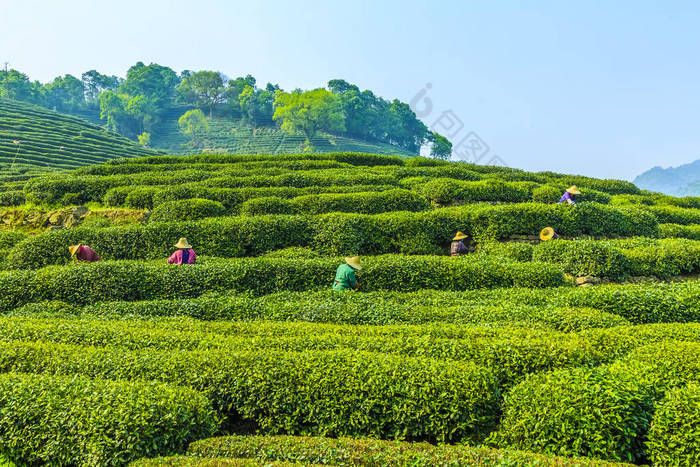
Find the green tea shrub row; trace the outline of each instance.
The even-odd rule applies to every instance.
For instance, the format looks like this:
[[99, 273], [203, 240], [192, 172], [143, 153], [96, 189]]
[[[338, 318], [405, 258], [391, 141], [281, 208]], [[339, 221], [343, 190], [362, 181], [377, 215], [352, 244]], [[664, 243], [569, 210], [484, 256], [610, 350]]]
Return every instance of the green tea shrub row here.
[[[561, 198], [567, 187], [562, 186], [543, 185], [532, 189], [531, 200], [534, 202], [551, 204], [552, 203], [557, 203]], [[578, 202], [594, 202], [602, 204], [609, 204], [612, 197], [605, 193], [596, 190], [584, 188], [581, 194], [578, 198]]]
[[4, 249], [12, 247], [23, 240], [29, 237], [27, 234], [21, 232], [8, 230], [0, 230], [0, 248]]
[[210, 172], [199, 170], [180, 170], [138, 174], [121, 176], [119, 175], [102, 177], [98, 176], [72, 176], [63, 174], [34, 178], [26, 182], [24, 190], [28, 200], [39, 203], [53, 203], [58, 202], [67, 194], [75, 194], [80, 202], [94, 201], [99, 202], [103, 199], [108, 190], [115, 187], [131, 185], [161, 185], [185, 183], [207, 179], [214, 175]]
[[0, 438], [0, 451], [9, 460], [21, 465], [109, 465], [124, 464], [141, 457], [167, 454], [184, 450], [191, 441], [212, 435], [217, 431], [218, 422], [209, 400], [192, 390], [145, 382], [122, 382], [91, 379], [79, 375], [53, 376], [48, 371], [46, 375], [36, 375], [7, 373], [0, 375], [0, 430], [4, 434]]
[[653, 213], [657, 218], [660, 223], [668, 223], [684, 225], [693, 225], [700, 224], [700, 209], [694, 209], [669, 206], [646, 206], [645, 209]]
[[659, 227], [661, 237], [672, 238], [685, 238], [695, 240], [700, 240], [700, 224], [694, 225], [683, 225], [667, 223], [665, 224], [660, 224]]
[[[306, 464], [337, 465], [403, 465], [422, 466], [445, 465], [528, 465], [555, 466], [568, 465], [582, 467], [586, 466], [611, 465], [606, 462], [586, 459], [570, 459], [509, 450], [505, 451], [481, 447], [472, 447], [464, 445], [434, 445], [426, 443], [389, 442], [381, 440], [346, 438], [299, 437], [289, 436], [241, 436], [234, 435], [201, 440], [191, 443], [187, 451], [189, 456], [201, 459], [221, 457], [236, 457], [268, 462], [277, 461]], [[161, 464], [142, 461], [136, 465], [144, 466]]]
[[[138, 164], [155, 164], [159, 165], [201, 163], [234, 164], [243, 162], [266, 161], [279, 161], [284, 162], [306, 160], [330, 160], [359, 166], [404, 165], [405, 159], [397, 156], [390, 156], [352, 152], [337, 152], [335, 153], [312, 154], [268, 155], [262, 155], [258, 154], [252, 155], [208, 154], [203, 154], [191, 156], [156, 156], [142, 157], [138, 159]], [[110, 160], [107, 165], [115, 165], [130, 164], [134, 161], [127, 159]]]
[[[4, 291], [0, 299], [1, 309], [12, 309], [27, 303], [48, 300], [59, 300], [77, 304], [86, 304], [110, 300], [138, 300], [162, 298], [189, 298], [215, 291], [250, 291], [258, 295], [283, 290], [305, 290], [330, 287], [340, 259], [293, 260], [269, 258], [242, 259], [208, 261], [184, 267], [163, 264], [134, 262], [107, 262], [48, 267], [43, 269], [0, 272], [0, 285]], [[562, 285], [564, 281], [561, 271], [555, 266], [537, 263], [513, 263], [485, 258], [405, 257], [388, 255], [367, 259], [359, 279], [364, 290], [399, 290], [408, 291], [424, 289], [463, 290], [479, 288], [518, 286], [539, 287], [550, 287]]]
[[[382, 325], [399, 323], [418, 324], [439, 322], [464, 324], [483, 323], [541, 329], [550, 329], [568, 332], [594, 328], [603, 328], [630, 324], [626, 319], [618, 315], [584, 307], [550, 306], [534, 306], [510, 302], [495, 304], [474, 304], [435, 306], [414, 303], [408, 293], [388, 297], [386, 293], [337, 294], [330, 291], [317, 292], [285, 292], [259, 297], [253, 297], [246, 295], [208, 296], [195, 299], [173, 300], [157, 300], [133, 302], [108, 302], [91, 305], [79, 310], [67, 304], [60, 305], [55, 302], [32, 303], [11, 312], [12, 316], [32, 316], [55, 313], [72, 315], [80, 313], [90, 316], [117, 318], [146, 318], [170, 316], [187, 316], [202, 320], [266, 320], [353, 324]], [[435, 295], [430, 291], [424, 291], [423, 295]]]
[[272, 250], [296, 246], [310, 247], [323, 254], [329, 255], [401, 253], [412, 254], [446, 254], [450, 239], [458, 229], [480, 240], [502, 238], [512, 235], [539, 232], [543, 226], [550, 225], [563, 235], [655, 235], [658, 227], [652, 215], [638, 210], [623, 210], [595, 204], [583, 205], [576, 209], [561, 205], [551, 206], [539, 204], [491, 205], [476, 204], [462, 207], [415, 213], [397, 212], [374, 215], [335, 213], [316, 216], [247, 216], [174, 223], [158, 223], [98, 229], [70, 229], [48, 232], [28, 239], [15, 246], [8, 260], [15, 268], [35, 268], [51, 264], [61, 264], [68, 260], [67, 246], [77, 243], [89, 244], [105, 259], [150, 259], [167, 256], [179, 237], [188, 237], [198, 254], [225, 257], [260, 255]]
[[656, 403], [669, 388], [700, 380], [700, 362], [697, 358], [700, 344], [668, 342], [636, 349], [624, 359], [612, 365], [593, 369], [558, 370], [551, 373], [536, 375], [518, 385], [506, 396], [503, 419], [498, 433], [493, 437], [497, 443], [520, 449], [574, 456], [588, 456], [617, 461], [640, 461], [647, 457], [645, 439]]
[[[516, 288], [475, 289], [468, 292], [425, 290], [418, 292], [383, 291], [352, 294], [339, 294], [328, 290], [313, 292], [282, 292], [256, 297], [245, 294], [210, 295], [195, 299], [159, 300], [99, 303], [85, 308], [85, 314], [115, 318], [134, 317], [185, 316], [206, 320], [270, 320], [382, 325], [399, 323], [418, 324], [435, 322], [446, 323], [507, 323], [514, 325], [567, 331], [618, 326], [627, 323], [700, 322], [700, 285], [696, 280], [676, 283], [650, 283], [619, 285], [605, 285], [587, 288], [558, 287], [545, 290]], [[35, 314], [55, 308], [58, 312], [60, 304], [45, 304], [35, 303], [25, 310], [12, 311], [16, 314]]]
[[[585, 241], [569, 241], [561, 240], [544, 242], [533, 248], [532, 260], [561, 264], [565, 272], [578, 276], [591, 275], [618, 279], [628, 276], [653, 276], [664, 278], [685, 274], [690, 274], [700, 271], [700, 242], [682, 239], [672, 240], [657, 240], [649, 239], [626, 249], [624, 244], [617, 246], [615, 242]], [[500, 256], [509, 256], [507, 251]]]
[[394, 211], [422, 211], [430, 209], [430, 205], [424, 197], [408, 190], [397, 189], [373, 193], [329, 194], [310, 195], [287, 199], [276, 197], [265, 197], [252, 199], [240, 205], [240, 213], [244, 215], [285, 214], [320, 214], [332, 212], [349, 212], [367, 214], [375, 214]]
[[26, 199], [23, 191], [15, 190], [9, 191], [0, 192], [0, 206], [19, 206], [25, 203]]
[[[186, 321], [171, 322], [166, 321], [129, 323], [78, 319], [25, 319], [25, 327], [20, 323], [19, 318], [0, 319], [0, 341], [25, 340], [99, 346], [115, 346], [136, 350], [147, 348], [167, 350], [216, 350], [239, 351], [252, 348], [273, 351], [324, 351], [345, 349], [360, 352], [371, 352], [446, 360], [468, 361], [492, 369], [501, 383], [510, 385], [529, 374], [569, 366], [594, 365], [609, 361], [605, 354], [594, 351], [588, 343], [574, 335], [505, 327], [490, 329], [464, 327], [460, 338], [443, 338], [422, 334], [420, 330], [431, 331], [432, 327], [408, 329], [404, 332], [372, 328], [368, 330], [362, 329], [346, 335], [343, 326], [311, 326], [304, 323], [290, 324], [236, 323], [230, 326], [189, 325]], [[232, 333], [224, 333], [224, 328]]]
[[700, 285], [695, 281], [667, 284], [654, 284], [612, 285], [572, 289], [560, 300], [570, 306], [586, 306], [622, 316], [634, 323], [679, 322], [687, 322], [700, 321]]
[[421, 186], [421, 193], [430, 200], [439, 203], [449, 203], [455, 201], [471, 202], [492, 201], [511, 202], [515, 203], [529, 201], [531, 189], [521, 182], [506, 182], [499, 180], [463, 181], [447, 178], [435, 178]]
[[[111, 188], [105, 195], [103, 202], [106, 206], [121, 207], [128, 207], [142, 209], [150, 209], [164, 202], [193, 198], [202, 198], [220, 202], [228, 209], [232, 210], [242, 203], [250, 199], [263, 197], [274, 196], [282, 198], [290, 198], [307, 195], [326, 193], [345, 193], [378, 192], [397, 188], [391, 185], [362, 185], [314, 187], [299, 188], [289, 187], [239, 188], [215, 188], [203, 186], [197, 183], [186, 183], [174, 186], [130, 186]], [[132, 191], [139, 193], [131, 195]]]
[[188, 199], [166, 202], [159, 205], [154, 209], [149, 219], [152, 222], [161, 222], [184, 221], [193, 220], [210, 217], [218, 217], [226, 214], [226, 209], [221, 203], [205, 199], [193, 198]]
[[496, 378], [490, 370], [465, 362], [452, 362], [369, 353], [338, 351], [327, 352], [213, 351], [200, 352], [143, 350], [131, 351], [119, 348], [96, 348], [56, 344], [15, 342], [0, 344], [0, 368], [17, 371], [173, 383], [198, 390], [208, 396], [221, 416], [229, 418], [227, 423], [254, 422], [261, 431], [269, 433], [316, 434], [335, 436], [366, 436], [447, 441], [482, 439], [495, 425], [499, 393]]
[[674, 389], [668, 392], [665, 397], [656, 407], [649, 432], [647, 445], [650, 459], [654, 465], [700, 465], [700, 392], [700, 384], [691, 384], [682, 388]]
[[[168, 164], [168, 169], [175, 170], [193, 169], [198, 170], [220, 170], [228, 167], [245, 170], [273, 169], [292, 170], [311, 170], [345, 168], [351, 168], [352, 165], [332, 160], [275, 160], [280, 158], [276, 155], [274, 159], [244, 162], [239, 162], [234, 165], [220, 162], [216, 163], [189, 163], [179, 162]], [[98, 176], [133, 174], [137, 173], [161, 171], [162, 167], [157, 164], [141, 163], [141, 158], [127, 164], [107, 164], [82, 167], [74, 171], [74, 175], [100, 175]]]

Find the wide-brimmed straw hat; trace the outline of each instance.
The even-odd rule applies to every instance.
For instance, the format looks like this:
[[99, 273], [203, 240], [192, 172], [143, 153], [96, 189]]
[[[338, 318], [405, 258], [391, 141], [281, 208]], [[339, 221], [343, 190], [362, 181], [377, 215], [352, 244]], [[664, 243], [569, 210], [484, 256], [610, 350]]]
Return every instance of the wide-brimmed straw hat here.
[[360, 260], [359, 256], [356, 256], [352, 257], [346, 257], [345, 260], [348, 265], [357, 270], [361, 270], [362, 268], [360, 264]]
[[550, 240], [555, 237], [556, 233], [552, 227], [545, 227], [540, 233], [540, 238], [543, 242], [544, 241]]
[[576, 195], [581, 194], [581, 193], [577, 186], [575, 185], [573, 185], [566, 190], [566, 191], [572, 194]]
[[191, 249], [192, 247], [189, 243], [185, 237], [179, 239], [179, 240], [174, 246], [179, 249]]
[[453, 239], [453, 241], [461, 240], [466, 238], [469, 236], [464, 234], [460, 231], [459, 230]]
[[75, 256], [81, 246], [82, 245], [78, 244], [76, 245], [72, 245], [68, 247], [68, 249], [70, 253], [71, 256]]

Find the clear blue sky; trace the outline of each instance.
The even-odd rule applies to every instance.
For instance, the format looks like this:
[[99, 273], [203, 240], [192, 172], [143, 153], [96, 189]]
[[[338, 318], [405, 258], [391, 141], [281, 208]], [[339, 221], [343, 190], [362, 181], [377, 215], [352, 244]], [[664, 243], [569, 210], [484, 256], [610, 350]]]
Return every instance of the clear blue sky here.
[[123, 0], [119, 2], [3, 0], [0, 5], [0, 60], [43, 82], [66, 72], [77, 76], [89, 69], [122, 76], [136, 61], [155, 62], [180, 70], [213, 69], [232, 77], [251, 73], [262, 83], [273, 81], [286, 89], [322, 87], [332, 78], [342, 78], [385, 97], [410, 101], [427, 82], [433, 84], [427, 96], [433, 103], [433, 113], [424, 119], [429, 125], [444, 111], [451, 110], [465, 124], [460, 136], [474, 130], [508, 166], [628, 179], [653, 166], [679, 165], [700, 158], [700, 4], [696, 2], [602, 1], [571, 2], [553, 1], [342, 1], [214, 1]]

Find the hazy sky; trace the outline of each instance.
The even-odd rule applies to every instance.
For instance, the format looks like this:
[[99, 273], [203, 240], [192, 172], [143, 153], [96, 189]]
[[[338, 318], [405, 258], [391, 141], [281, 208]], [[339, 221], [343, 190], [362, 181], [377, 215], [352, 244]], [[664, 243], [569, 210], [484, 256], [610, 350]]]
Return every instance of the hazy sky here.
[[498, 154], [509, 166], [607, 177], [630, 178], [653, 166], [679, 165], [700, 158], [700, 2], [594, 1], [567, 2], [532, 1], [330, 1], [214, 1], [123, 0], [119, 2], [0, 0], [0, 60], [42, 82], [67, 72], [77, 76], [89, 69], [122, 76], [136, 61], [155, 62], [180, 70], [213, 69], [232, 77], [252, 73], [261, 85], [270, 80], [286, 89], [322, 87], [329, 79], [342, 78], [385, 97], [410, 101], [428, 82], [432, 86], [427, 95], [433, 110], [423, 119], [430, 127], [444, 111], [449, 111], [465, 125], [452, 141], [456, 144], [473, 131], [491, 148], [482, 162]]

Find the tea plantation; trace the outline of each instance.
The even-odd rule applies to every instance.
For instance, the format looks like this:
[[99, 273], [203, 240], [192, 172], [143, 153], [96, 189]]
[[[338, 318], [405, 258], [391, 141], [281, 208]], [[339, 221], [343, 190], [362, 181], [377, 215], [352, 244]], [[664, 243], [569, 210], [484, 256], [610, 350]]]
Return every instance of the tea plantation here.
[[[53, 211], [82, 209], [91, 213], [74, 224], [29, 232], [6, 224], [0, 232], [0, 456], [18, 465], [393, 465], [699, 465], [700, 453], [700, 198], [678, 198], [642, 191], [630, 182], [393, 156], [340, 152], [322, 154], [153, 156], [113, 160], [60, 173], [3, 181], [0, 193], [16, 193], [3, 210]], [[360, 254], [359, 291], [331, 291], [337, 266]], [[196, 265], [166, 264], [180, 237], [186, 237], [197, 253]], [[78, 243], [91, 246], [104, 261], [75, 264], [67, 248]], [[475, 252], [451, 258], [449, 244], [459, 230]], [[575, 184], [582, 190], [576, 206], [556, 203], [565, 190]], [[115, 212], [146, 212], [139, 222], [115, 222]], [[537, 235], [550, 225], [559, 237], [542, 242]]]
[[128, 139], [107, 131], [83, 119], [22, 102], [4, 99], [0, 101], [0, 166], [3, 172], [24, 167], [45, 170], [71, 169], [86, 165], [102, 163], [112, 159], [152, 155], [158, 152], [138, 145]]

